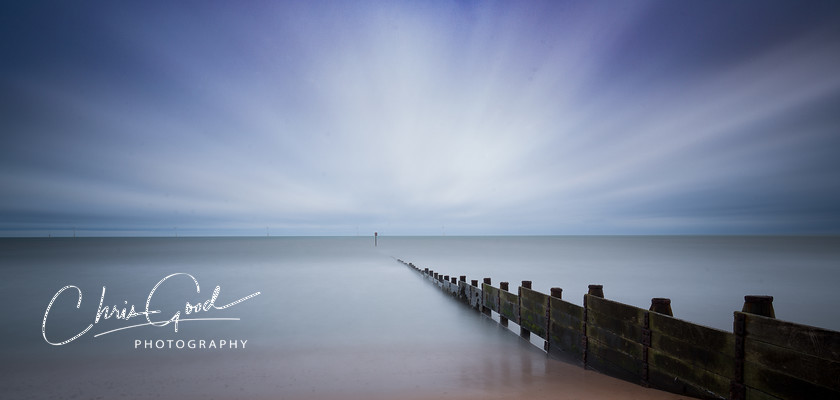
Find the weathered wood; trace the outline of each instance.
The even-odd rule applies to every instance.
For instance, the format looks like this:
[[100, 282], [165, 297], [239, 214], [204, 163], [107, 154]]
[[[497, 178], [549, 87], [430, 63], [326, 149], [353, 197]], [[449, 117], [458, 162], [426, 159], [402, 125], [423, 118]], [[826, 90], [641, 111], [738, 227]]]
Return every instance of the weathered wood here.
[[688, 382], [684, 381], [665, 372], [657, 368], [651, 368], [648, 373], [648, 384], [653, 388], [692, 397], [693, 398], [714, 400], [729, 399], [729, 392], [722, 395], [714, 393]]
[[746, 399], [751, 400], [785, 400], [780, 398], [760, 391], [753, 388], [748, 387], [746, 390]]
[[640, 326], [644, 326], [644, 316], [648, 311], [640, 308], [594, 296], [586, 294], [587, 306], [589, 310], [617, 319]]
[[482, 290], [475, 286], [471, 286], [470, 301], [470, 306], [478, 310], [481, 310], [482, 298], [483, 297]]
[[[701, 341], [683, 341], [671, 336], [659, 334], [655, 331], [652, 335], [651, 348], [669, 356], [670, 357], [682, 360], [698, 369], [702, 369], [731, 379], [734, 375], [735, 358], [731, 355], [723, 353]], [[734, 339], [732, 346], [734, 348]]]
[[508, 292], [504, 290], [500, 290], [499, 294], [500, 296], [500, 309], [499, 314], [504, 317], [519, 324], [519, 300], [518, 295]]
[[499, 303], [500, 289], [494, 287], [486, 283], [482, 283], [483, 297], [483, 306], [486, 308], [499, 313], [500, 311], [499, 307]]
[[549, 331], [549, 349], [551, 354], [566, 353], [563, 355], [570, 356], [578, 361], [583, 361], [583, 353], [585, 350], [582, 344], [582, 339], [586, 336], [579, 330], [569, 329], [556, 324], [551, 324]]
[[739, 313], [735, 314], [744, 314], [746, 319], [745, 325], [746, 335], [750, 340], [757, 340], [798, 351], [807, 354], [834, 361], [840, 361], [840, 332], [788, 322], [747, 313]]
[[734, 335], [730, 332], [720, 330], [699, 325], [686, 321], [660, 314], [654, 313], [649, 313], [649, 320], [650, 330], [655, 334], [657, 333], [678, 339], [683, 342], [693, 343], [709, 349], [729, 356], [734, 358]]
[[[652, 348], [648, 350], [648, 357], [649, 371], [657, 371], [660, 377], [664, 375], [668, 377], [667, 381], [680, 381], [685, 385], [695, 386], [694, 393], [710, 393], [714, 396], [703, 396], [705, 397], [726, 398], [729, 394], [731, 381], [731, 375], [722, 375], [697, 366], [682, 359]], [[655, 387], [663, 386], [667, 389], [670, 383], [653, 380], [650, 383]], [[681, 393], [687, 393], [689, 389], [683, 387]]]
[[589, 368], [620, 378], [637, 382], [641, 381], [643, 376], [643, 362], [637, 359], [597, 341], [589, 340], [588, 343], [586, 361]]
[[586, 329], [586, 334], [590, 343], [594, 341], [599, 342], [601, 345], [606, 346], [613, 350], [621, 352], [640, 361], [644, 361], [643, 354], [643, 345], [636, 340], [625, 337], [615, 331], [601, 327], [596, 324], [587, 324]]
[[606, 314], [594, 311], [592, 308], [587, 311], [587, 335], [589, 335], [589, 331], [596, 328], [605, 330], [629, 340], [633, 341], [640, 342], [643, 336], [643, 325], [636, 323], [634, 319], [628, 318], [628, 314]]
[[584, 322], [584, 311], [583, 307], [552, 297], [550, 300], [551, 323], [567, 328], [576, 329], [581, 332], [583, 332]]
[[651, 298], [651, 305], [649, 310], [654, 312], [670, 316], [673, 316], [673, 312], [671, 306], [671, 300], [667, 298]]
[[745, 361], [744, 368], [744, 382], [746, 386], [777, 397], [785, 399], [836, 399], [840, 398], [840, 391], [835, 390], [804, 380], [796, 378], [786, 374], [775, 371], [765, 366], [747, 361]]
[[551, 296], [549, 303], [550, 307], [549, 332], [549, 353], [562, 358], [568, 358], [570, 357], [576, 361], [582, 361], [585, 349], [583, 345], [583, 340], [585, 337], [584, 308], [562, 300], [556, 296]]
[[549, 296], [531, 289], [524, 287], [520, 287], [520, 326], [542, 338], [547, 339], [547, 334], [549, 302]]
[[745, 361], [760, 365], [772, 370], [834, 390], [840, 392], [840, 363], [817, 357], [786, 348], [755, 340], [747, 339], [745, 343]]

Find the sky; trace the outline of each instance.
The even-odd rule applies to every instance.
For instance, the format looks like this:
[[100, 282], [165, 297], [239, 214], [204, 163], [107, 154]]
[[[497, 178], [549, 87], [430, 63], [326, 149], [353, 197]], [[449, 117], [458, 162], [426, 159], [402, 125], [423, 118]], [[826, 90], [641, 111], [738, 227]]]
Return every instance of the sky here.
[[840, 3], [835, 1], [584, 1], [485, 1], [273, 1], [2, 2], [0, 19], [0, 236], [347, 235], [429, 235], [840, 234]]

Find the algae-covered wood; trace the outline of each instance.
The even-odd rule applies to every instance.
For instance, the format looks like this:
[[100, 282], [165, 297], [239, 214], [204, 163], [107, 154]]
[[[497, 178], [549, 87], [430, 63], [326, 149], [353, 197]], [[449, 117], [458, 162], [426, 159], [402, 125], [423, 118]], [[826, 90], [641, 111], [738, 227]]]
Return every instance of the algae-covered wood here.
[[549, 303], [550, 307], [549, 333], [549, 352], [562, 357], [570, 357], [576, 360], [582, 360], [585, 349], [583, 345], [583, 340], [585, 336], [584, 308], [555, 297], [550, 297]]
[[483, 297], [483, 306], [489, 309], [498, 313], [500, 312], [499, 303], [500, 289], [485, 283], [482, 283]]
[[626, 309], [615, 308], [613, 311], [622, 311], [625, 313], [611, 314], [606, 314], [597, 312], [592, 309], [587, 310], [587, 335], [590, 335], [590, 330], [596, 328], [602, 329], [632, 341], [641, 342], [643, 335], [643, 325], [638, 323], [635, 317], [630, 317], [635, 315], [634, 310], [628, 313]]
[[587, 324], [586, 329], [587, 338], [590, 343], [594, 341], [598, 342], [616, 351], [619, 351], [632, 357], [643, 361], [643, 345], [637, 340], [629, 339], [613, 331], [598, 326], [594, 324]]
[[561, 326], [565, 328], [576, 329], [582, 332], [584, 324], [584, 311], [583, 307], [570, 303], [554, 297], [550, 297], [550, 314], [551, 323]]
[[630, 356], [607, 345], [599, 342], [590, 340], [588, 343], [586, 361], [589, 368], [621, 378], [633, 381], [641, 381], [643, 378], [643, 369], [644, 363], [637, 358]]
[[545, 294], [523, 287], [519, 287], [520, 299], [520, 326], [542, 338], [547, 339], [547, 334], [549, 302], [549, 296]]
[[500, 300], [500, 309], [499, 314], [504, 317], [519, 324], [519, 299], [518, 295], [508, 292], [504, 290], [499, 290]]
[[610, 316], [612, 318], [617, 319], [640, 326], [644, 326], [644, 316], [648, 311], [640, 308], [586, 294], [585, 299], [588, 310]]

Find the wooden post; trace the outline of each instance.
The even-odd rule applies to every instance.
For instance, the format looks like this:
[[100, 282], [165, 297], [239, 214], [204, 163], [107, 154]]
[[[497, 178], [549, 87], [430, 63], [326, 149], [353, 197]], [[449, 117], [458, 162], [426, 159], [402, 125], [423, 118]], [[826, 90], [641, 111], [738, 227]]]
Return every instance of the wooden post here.
[[[509, 282], [500, 282], [500, 289], [505, 291], [509, 291]], [[506, 327], [508, 326], [508, 319], [500, 314], [500, 324]], [[501, 306], [499, 306], [500, 311], [501, 310]]]
[[[530, 336], [530, 331], [522, 327], [521, 326], [521, 320], [517, 321], [520, 325], [520, 336], [529, 340]], [[532, 289], [532, 281], [522, 281], [520, 286], [528, 289]], [[521, 304], [522, 294], [521, 289], [518, 292], [519, 298], [520, 316], [521, 314]]]
[[742, 312], [759, 315], [770, 318], [775, 318], [775, 314], [773, 306], [773, 296], [759, 295], [745, 295], [745, 301]]
[[652, 311], [670, 316], [674, 316], [671, 307], [671, 300], [667, 298], [652, 298], [651, 305], [648, 311]]
[[588, 294], [595, 297], [604, 298], [603, 285], [589, 285], [588, 287], [589, 289]]
[[375, 232], [375, 236], [374, 234], [375, 240], [375, 247], [378, 246], [378, 232]]
[[560, 299], [562, 299], [562, 288], [554, 287], [550, 289], [550, 295], [553, 297]]
[[735, 337], [735, 355], [734, 359], [735, 365], [733, 378], [730, 384], [730, 400], [742, 400], [746, 399], [746, 387], [744, 383], [745, 341], [745, 336], [746, 314], [735, 312], [734, 315], [733, 332]]

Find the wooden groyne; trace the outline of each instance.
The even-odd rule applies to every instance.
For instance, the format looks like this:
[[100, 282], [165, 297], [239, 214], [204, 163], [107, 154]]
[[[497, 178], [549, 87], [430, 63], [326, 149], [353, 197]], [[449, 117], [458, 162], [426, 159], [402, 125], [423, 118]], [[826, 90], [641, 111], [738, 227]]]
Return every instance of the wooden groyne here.
[[553, 287], [548, 295], [531, 289], [531, 281], [525, 281], [512, 293], [507, 282], [500, 282], [498, 288], [492, 286], [490, 278], [467, 281], [466, 276], [450, 276], [398, 260], [470, 307], [489, 316], [496, 312], [501, 324], [507, 326], [510, 320], [519, 325], [521, 336], [535, 335], [544, 340], [544, 350], [551, 355], [578, 363], [584, 367], [645, 386], [704, 399], [840, 399], [840, 332], [776, 320], [770, 296], [746, 296], [742, 311], [734, 311], [733, 332], [728, 332], [673, 318], [669, 299], [653, 298], [649, 310], [605, 299], [602, 285], [591, 285], [583, 300], [583, 307], [562, 300], [562, 289]]

